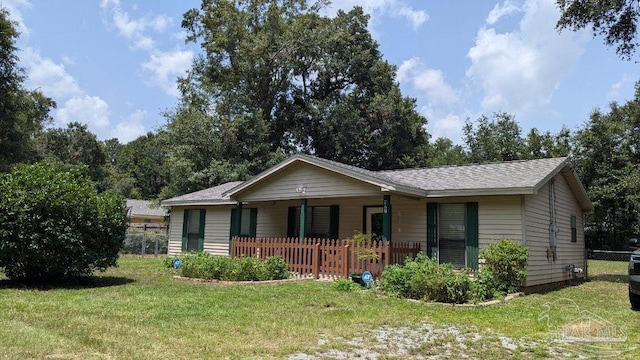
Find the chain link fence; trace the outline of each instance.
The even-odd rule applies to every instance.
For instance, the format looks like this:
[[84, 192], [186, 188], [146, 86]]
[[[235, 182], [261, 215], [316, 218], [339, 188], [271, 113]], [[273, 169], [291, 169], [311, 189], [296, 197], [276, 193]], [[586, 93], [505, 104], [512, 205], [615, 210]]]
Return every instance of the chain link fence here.
[[121, 253], [124, 254], [132, 254], [146, 256], [152, 255], [157, 257], [159, 255], [166, 255], [168, 251], [168, 236], [169, 235], [155, 232], [128, 232], [125, 236]]
[[599, 260], [620, 261], [629, 262], [632, 251], [617, 251], [595, 250], [587, 250], [587, 255], [588, 259]]

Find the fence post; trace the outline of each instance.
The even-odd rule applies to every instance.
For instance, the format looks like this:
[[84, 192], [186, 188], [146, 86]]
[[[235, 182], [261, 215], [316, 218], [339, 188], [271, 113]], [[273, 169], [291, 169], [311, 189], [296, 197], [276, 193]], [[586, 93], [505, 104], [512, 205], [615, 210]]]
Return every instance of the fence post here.
[[155, 241], [155, 248], [154, 257], [157, 257], [158, 256], [159, 248], [159, 240], [157, 235], [156, 234]]
[[144, 256], [145, 256], [146, 250], [146, 233], [144, 233], [142, 237], [141, 246], [141, 255]]
[[320, 263], [321, 256], [320, 253], [320, 244], [316, 243], [313, 251], [314, 255], [311, 260], [313, 262], [312, 266], [313, 270], [312, 269], [315, 279], [319, 279], [320, 271], [319, 267]]
[[350, 262], [349, 255], [349, 244], [346, 244], [343, 249], [343, 255], [344, 263], [343, 276], [348, 279], [349, 277]]

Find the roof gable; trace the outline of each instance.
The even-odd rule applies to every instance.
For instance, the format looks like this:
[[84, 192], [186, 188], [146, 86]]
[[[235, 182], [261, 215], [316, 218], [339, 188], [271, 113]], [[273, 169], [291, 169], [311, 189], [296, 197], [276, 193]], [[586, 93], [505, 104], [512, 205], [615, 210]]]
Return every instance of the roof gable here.
[[[372, 171], [308, 155], [297, 154], [244, 182], [233, 182], [166, 200], [162, 202], [162, 206], [191, 205], [208, 205], [235, 204], [237, 200], [242, 200], [244, 195], [270, 184], [279, 179], [284, 179], [286, 174], [300, 169], [300, 163], [317, 170], [331, 172], [374, 187], [383, 192], [395, 193], [415, 197], [487, 196], [496, 195], [517, 195], [536, 194], [543, 185], [560, 173], [566, 178], [574, 195], [584, 210], [588, 212], [594, 210], [585, 190], [573, 168], [569, 159], [565, 157], [465, 165], [430, 168], [409, 169], [382, 171]], [[337, 188], [335, 196], [342, 196]], [[324, 197], [332, 195], [324, 193]]]

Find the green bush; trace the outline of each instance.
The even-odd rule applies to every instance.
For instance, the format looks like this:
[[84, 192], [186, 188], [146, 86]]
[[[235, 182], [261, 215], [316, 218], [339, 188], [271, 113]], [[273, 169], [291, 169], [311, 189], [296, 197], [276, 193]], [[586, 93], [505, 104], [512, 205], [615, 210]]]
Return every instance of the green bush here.
[[421, 253], [413, 260], [407, 260], [404, 265], [392, 265], [385, 268], [380, 283], [381, 290], [392, 296], [449, 303], [463, 303], [468, 301], [472, 292], [472, 281], [465, 270], [457, 274], [450, 264], [439, 264]]
[[[254, 281], [277, 280], [289, 278], [290, 274], [288, 270], [288, 266], [281, 257], [270, 257], [263, 261], [252, 257], [243, 257], [231, 258], [223, 256], [212, 256], [211, 254], [203, 252], [196, 252], [180, 257], [182, 263], [181, 270], [181, 275], [185, 277], [222, 280], [229, 281]], [[166, 260], [166, 266], [172, 266], [173, 259], [171, 258], [171, 265]]]
[[528, 256], [528, 251], [526, 247], [508, 239], [504, 239], [491, 245], [480, 252], [480, 257], [485, 259], [485, 264], [481, 267], [480, 272], [485, 281], [493, 281], [494, 288], [502, 294], [506, 294], [516, 292], [523, 286], [526, 278], [526, 268]]
[[353, 292], [362, 290], [363, 288], [361, 285], [349, 279], [345, 278], [338, 278], [332, 283], [331, 288], [337, 291], [346, 292]]
[[25, 282], [39, 282], [60, 280], [71, 277], [87, 275], [98, 269], [102, 271], [116, 264], [126, 229], [125, 200], [118, 195], [106, 193], [98, 194], [92, 182], [83, 176], [81, 168], [63, 169], [61, 164], [38, 163], [31, 165], [25, 165], [15, 168], [12, 173], [0, 175], [0, 267], [10, 279]]

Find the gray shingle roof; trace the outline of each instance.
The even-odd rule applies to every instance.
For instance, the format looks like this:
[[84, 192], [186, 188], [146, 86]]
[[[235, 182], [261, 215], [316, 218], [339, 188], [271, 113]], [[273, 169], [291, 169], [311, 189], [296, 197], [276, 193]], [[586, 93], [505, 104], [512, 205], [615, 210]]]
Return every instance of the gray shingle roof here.
[[[441, 167], [379, 171], [372, 171], [312, 156], [298, 154], [244, 182], [233, 182], [166, 200], [162, 202], [162, 206], [183, 205], [235, 204], [230, 197], [240, 193], [245, 189], [286, 168], [294, 162], [301, 161], [363, 181], [381, 186], [385, 191], [391, 191], [414, 196], [427, 197], [495, 195], [520, 194], [533, 194], [553, 176], [564, 170], [572, 171], [569, 158], [553, 158]], [[591, 204], [578, 178], [569, 182], [585, 207], [591, 209]]]
[[154, 208], [152, 201], [143, 200], [127, 199], [126, 202], [126, 207], [132, 209], [127, 213], [131, 216], [144, 217], [163, 217], [167, 215], [166, 209], [155, 206]]
[[235, 201], [231, 201], [228, 197], [223, 196], [224, 193], [230, 189], [242, 183], [241, 181], [236, 181], [223, 184], [196, 192], [186, 194], [162, 201], [162, 206], [167, 206], [195, 204], [199, 205], [218, 204], [223, 204], [227, 203], [231, 204], [235, 204]]
[[529, 189], [534, 190], [568, 163], [568, 158], [553, 158], [504, 162], [496, 163], [476, 164], [430, 168], [396, 170], [379, 172], [394, 182], [420, 188], [428, 192], [464, 191], [501, 190], [511, 189], [515, 191]]

